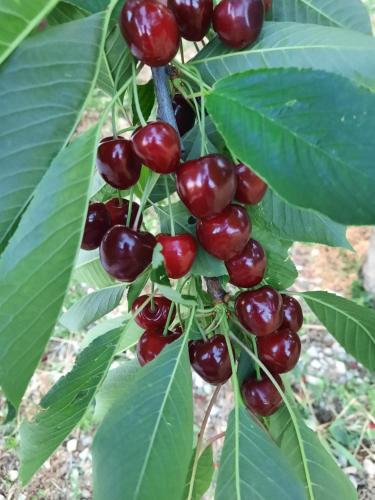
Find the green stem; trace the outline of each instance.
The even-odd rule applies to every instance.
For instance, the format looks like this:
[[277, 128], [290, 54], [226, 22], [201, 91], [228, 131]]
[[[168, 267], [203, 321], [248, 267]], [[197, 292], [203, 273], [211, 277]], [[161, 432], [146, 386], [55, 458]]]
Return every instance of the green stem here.
[[188, 69], [186, 65], [181, 65], [178, 61], [174, 61], [174, 63], [178, 68], [181, 72], [183, 74], [203, 88], [207, 91], [209, 92], [211, 89], [208, 85], [204, 83], [198, 71], [195, 70], [195, 68], [191, 67]]
[[150, 307], [151, 305], [151, 311], [155, 311], [155, 302], [154, 300], [155, 286], [154, 282], [151, 282], [151, 302]]
[[[251, 340], [254, 354], [258, 360], [258, 356], [257, 343], [254, 335], [251, 335]], [[260, 369], [258, 364], [256, 364], [255, 367], [256, 372], [256, 376], [257, 380], [260, 380], [261, 378]]]
[[[129, 227], [130, 225], [131, 218], [132, 214], [133, 203], [134, 191], [134, 186], [132, 186], [130, 190], [129, 199], [129, 203], [127, 215], [126, 226]], [[136, 229], [136, 228], [137, 227], [133, 228]]]
[[185, 59], [184, 54], [183, 43], [181, 39], [180, 46], [180, 50], [181, 60], [182, 64], [185, 64]]
[[137, 213], [137, 214], [133, 227], [137, 228], [143, 209], [160, 175], [153, 172], [152, 172], [148, 179], [144, 189], [142, 195], [140, 202], [140, 207]]
[[170, 324], [174, 309], [176, 306], [175, 302], [172, 302], [168, 313], [167, 320], [165, 326], [163, 330], [163, 336], [167, 335], [168, 329]]
[[132, 78], [133, 88], [133, 98], [135, 103], [135, 107], [137, 112], [138, 117], [142, 126], [144, 127], [147, 123], [142, 112], [139, 100], [138, 89], [136, 79], [136, 68], [134, 58], [132, 61], [132, 72], [133, 80]]
[[118, 136], [117, 130], [116, 119], [117, 110], [116, 101], [113, 103], [111, 117], [112, 115], [112, 133], [114, 138], [117, 138]]
[[171, 228], [171, 235], [174, 236], [175, 236], [175, 229], [173, 212], [172, 211], [172, 207], [170, 195], [167, 176], [164, 176], [165, 189], [166, 191], [168, 201], [169, 213]]

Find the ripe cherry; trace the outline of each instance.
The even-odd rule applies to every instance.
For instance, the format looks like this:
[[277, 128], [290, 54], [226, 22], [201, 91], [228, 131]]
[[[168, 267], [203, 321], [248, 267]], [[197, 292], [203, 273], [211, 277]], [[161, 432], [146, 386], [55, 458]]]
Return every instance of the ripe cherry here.
[[282, 306], [283, 316], [283, 320], [281, 328], [288, 328], [294, 332], [299, 331], [303, 323], [303, 314], [302, 309], [298, 301], [292, 297], [282, 294], [283, 305]]
[[181, 336], [181, 332], [173, 332], [169, 331], [164, 336], [162, 330], [160, 331], [153, 329], [147, 329], [142, 335], [139, 340], [136, 349], [137, 353], [137, 357], [141, 366], [143, 366], [152, 360], [159, 355], [166, 345], [170, 344], [176, 340]]
[[108, 213], [104, 204], [102, 203], [93, 203], [89, 205], [87, 213], [81, 248], [87, 250], [92, 250], [99, 247], [100, 244], [104, 235], [110, 226], [110, 221]]
[[147, 124], [147, 125], [136, 130], [132, 138], [134, 151], [144, 164], [152, 170], [158, 173], [165, 174], [175, 172], [179, 164], [181, 152], [180, 147], [180, 139], [175, 129], [167, 123], [162, 121], [156, 121]]
[[[263, 416], [264, 417], [269, 416], [276, 412], [282, 403], [282, 398], [276, 388], [268, 377], [264, 376], [259, 380], [258, 380], [253, 376], [246, 379], [242, 385], [242, 394], [245, 404], [249, 410], [259, 416]], [[281, 379], [278, 375], [274, 375], [275, 380], [284, 391], [284, 387]]]
[[265, 286], [255, 290], [242, 292], [237, 298], [235, 304], [235, 311], [238, 318], [242, 325], [250, 332], [257, 336], [262, 336], [270, 334], [280, 327], [283, 318], [282, 313], [282, 297], [276, 290], [269, 286]]
[[[111, 221], [111, 226], [120, 224], [121, 225], [127, 225], [127, 219], [129, 208], [129, 201], [125, 199], [120, 199], [118, 197], [108, 200], [105, 205]], [[134, 223], [138, 213], [141, 207], [133, 200], [129, 227], [133, 228]], [[143, 219], [142, 214], [139, 219], [137, 230], [141, 226]]]
[[274, 332], [263, 337], [258, 337], [257, 340], [258, 354], [259, 358], [272, 373], [284, 373], [293, 369], [297, 363], [301, 352], [301, 342], [298, 334], [293, 332], [289, 329], [285, 328], [280, 328]]
[[[145, 329], [157, 329], [159, 330], [164, 328], [167, 322], [169, 312], [172, 304], [170, 300], [162, 296], [154, 296], [153, 305], [150, 301], [135, 317], [136, 324]], [[134, 301], [131, 310], [134, 315], [150, 297], [147, 295], [142, 295]], [[173, 311], [170, 320], [172, 322], [175, 316], [175, 311]]]
[[238, 49], [242, 49], [251, 43], [255, 42], [259, 35], [263, 24], [264, 16], [264, 7], [263, 0], [223, 0], [214, 8], [213, 19], [213, 27], [222, 41], [231, 47]]
[[250, 288], [260, 283], [262, 280], [265, 273], [267, 259], [262, 246], [255, 239], [250, 239], [241, 253], [235, 256], [231, 259], [225, 262], [229, 277], [230, 283], [241, 288]]
[[153, 0], [128, 0], [123, 7], [120, 18], [120, 23], [121, 31], [130, 48], [133, 55], [144, 63], [154, 67], [165, 65], [171, 61], [178, 51], [180, 40], [180, 36], [178, 26], [172, 11], [167, 7], [161, 3]]
[[193, 128], [195, 122], [196, 116], [193, 108], [185, 98], [180, 94], [175, 94], [172, 103], [178, 129], [181, 136], [183, 135]]
[[98, 147], [96, 164], [99, 173], [108, 184], [118, 189], [127, 189], [136, 184], [140, 176], [141, 162], [134, 153], [132, 143], [124, 138], [119, 137], [118, 139], [108, 138], [103, 139]]
[[237, 178], [237, 190], [235, 195], [235, 199], [241, 203], [251, 205], [256, 204], [260, 202], [264, 196], [266, 192], [268, 187], [266, 183], [251, 170], [250, 168], [243, 164], [239, 164], [235, 166]]
[[180, 166], [177, 172], [177, 187], [178, 193], [182, 201], [193, 215], [198, 218], [206, 218], [220, 213], [230, 204], [234, 197], [237, 185], [234, 167], [231, 161], [220, 155], [216, 154], [212, 154], [198, 159], [189, 161]]
[[210, 26], [213, 12], [213, 0], [169, 0], [168, 4], [175, 16], [182, 37], [190, 41], [200, 41], [206, 34]]
[[189, 342], [189, 351], [190, 361], [193, 368], [206, 382], [215, 385], [223, 384], [229, 379], [232, 373], [229, 353], [225, 337], [222, 335], [218, 334], [206, 340], [194, 340]]
[[164, 258], [164, 263], [168, 276], [173, 279], [179, 279], [188, 273], [193, 265], [197, 252], [197, 244], [195, 239], [189, 234], [182, 234], [173, 236], [164, 234], [159, 234], [156, 238], [157, 242], [161, 244], [163, 248], [161, 252]]
[[198, 221], [196, 228], [198, 239], [205, 250], [217, 258], [226, 261], [241, 253], [249, 240], [251, 232], [251, 223], [246, 211], [240, 205], [229, 205], [218, 215]]
[[121, 281], [130, 282], [135, 280], [148, 266], [151, 263], [153, 251], [156, 241], [153, 235], [147, 232], [136, 231], [121, 225], [115, 225], [106, 233], [101, 243], [100, 250], [100, 260], [105, 270], [113, 277]]

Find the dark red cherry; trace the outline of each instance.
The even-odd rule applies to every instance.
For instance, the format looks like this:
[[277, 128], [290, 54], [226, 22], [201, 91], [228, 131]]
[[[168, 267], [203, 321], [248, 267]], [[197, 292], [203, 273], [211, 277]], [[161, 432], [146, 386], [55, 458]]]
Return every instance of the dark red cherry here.
[[266, 336], [257, 338], [258, 357], [272, 373], [285, 373], [293, 369], [297, 363], [301, 352], [301, 342], [298, 334], [293, 332], [289, 329], [285, 328], [281, 328]]
[[161, 244], [163, 248], [161, 252], [164, 258], [164, 263], [168, 276], [173, 279], [181, 278], [189, 272], [195, 260], [197, 252], [197, 244], [195, 239], [189, 234], [182, 234], [173, 236], [164, 234], [159, 234], [156, 238], [157, 242]]
[[230, 204], [234, 197], [237, 185], [234, 166], [231, 161], [220, 155], [213, 154], [189, 161], [180, 166], [177, 172], [177, 187], [178, 193], [182, 201], [193, 215], [198, 218], [206, 218], [220, 213]]
[[196, 228], [198, 239], [205, 250], [217, 258], [226, 261], [241, 253], [249, 240], [251, 233], [251, 222], [245, 209], [238, 205], [228, 205], [220, 214], [198, 221]]
[[[127, 219], [129, 208], [129, 201], [125, 199], [120, 199], [117, 197], [109, 200], [105, 203], [106, 208], [111, 220], [111, 226], [120, 224], [121, 225], [127, 225]], [[140, 206], [134, 201], [132, 203], [131, 219], [130, 222], [129, 227], [133, 229], [133, 226], [139, 210], [140, 210]], [[142, 214], [139, 219], [137, 230], [140, 228], [143, 220]]]
[[235, 256], [231, 259], [225, 262], [229, 277], [230, 283], [241, 288], [250, 288], [258, 284], [262, 281], [265, 273], [267, 260], [262, 246], [255, 239], [250, 239], [241, 253]]
[[272, 8], [272, 2], [273, 4], [272, 0], [263, 0], [264, 3], [265, 13], [268, 13]]
[[292, 297], [284, 294], [282, 294], [283, 305], [282, 306], [283, 316], [283, 320], [281, 328], [288, 328], [294, 332], [299, 331], [303, 323], [303, 314], [302, 309], [298, 301]]
[[235, 199], [240, 202], [244, 204], [248, 204], [252, 205], [260, 202], [264, 196], [266, 192], [268, 187], [266, 183], [251, 170], [250, 168], [243, 164], [239, 164], [235, 166], [236, 170], [237, 180], [237, 190], [235, 195]]
[[195, 122], [196, 116], [195, 112], [193, 108], [185, 98], [180, 94], [175, 94], [172, 103], [178, 129], [181, 136], [193, 128]]
[[100, 260], [105, 270], [113, 277], [121, 281], [130, 282], [135, 280], [148, 266], [152, 260], [152, 256], [156, 241], [153, 235], [147, 232], [136, 231], [121, 225], [115, 225], [106, 233], [101, 243], [100, 250]]
[[178, 26], [175, 18], [171, 10], [161, 3], [153, 0], [128, 0], [123, 7], [120, 18], [120, 25], [121, 31], [130, 48], [133, 55], [147, 65], [156, 67], [165, 65], [171, 61], [178, 51], [180, 40], [180, 36]]
[[106, 138], [102, 140], [98, 148], [96, 164], [99, 173], [108, 184], [118, 189], [127, 189], [136, 184], [140, 176], [141, 162], [134, 153], [132, 142], [120, 137], [116, 139]]
[[199, 41], [205, 36], [209, 29], [213, 13], [213, 0], [169, 0], [168, 5], [174, 14], [182, 37], [190, 41]]
[[92, 250], [99, 247], [100, 244], [104, 235], [110, 226], [110, 220], [105, 205], [102, 203], [91, 203], [88, 208], [85, 225], [83, 236], [81, 244], [81, 248], [87, 250]]
[[[167, 322], [169, 312], [172, 302], [164, 296], [155, 296], [153, 301], [154, 305], [150, 301], [135, 317], [136, 324], [145, 329], [157, 329], [159, 330], [164, 328]], [[149, 299], [149, 295], [142, 295], [135, 300], [131, 309], [133, 314], [136, 314], [145, 301]], [[175, 316], [175, 311], [173, 311], [170, 320], [172, 322]]]
[[189, 342], [189, 351], [190, 361], [193, 368], [206, 382], [215, 385], [223, 384], [229, 379], [232, 373], [229, 353], [225, 338], [223, 335], [218, 334], [206, 340], [194, 340]]
[[[264, 417], [269, 416], [276, 412], [282, 403], [282, 398], [278, 391], [269, 378], [265, 376], [258, 380], [253, 376], [245, 380], [242, 386], [242, 394], [245, 404], [250, 411], [259, 416], [263, 416]], [[276, 373], [274, 377], [276, 381], [280, 386], [282, 390], [285, 390], [281, 379]]]
[[163, 330], [159, 331], [152, 329], [148, 329], [143, 333], [138, 342], [136, 350], [138, 359], [141, 366], [143, 366], [152, 360], [159, 355], [166, 345], [170, 344], [176, 340], [182, 335], [178, 332], [172, 332], [168, 331], [166, 335], [163, 335]]
[[261, 31], [264, 18], [264, 7], [263, 0], [223, 0], [214, 8], [213, 19], [213, 28], [221, 40], [232, 48], [241, 49], [256, 41]]
[[165, 174], [171, 173], [176, 171], [179, 164], [181, 152], [180, 147], [180, 140], [178, 134], [174, 128], [166, 122], [160, 121], [156, 121], [150, 123], [145, 126], [137, 129], [132, 138], [134, 150], [143, 163], [152, 170], [158, 173]]
[[280, 327], [283, 318], [282, 313], [282, 297], [275, 289], [269, 286], [265, 286], [255, 290], [242, 292], [237, 298], [235, 304], [235, 311], [238, 318], [242, 325], [250, 332], [257, 336], [262, 336], [270, 334]]

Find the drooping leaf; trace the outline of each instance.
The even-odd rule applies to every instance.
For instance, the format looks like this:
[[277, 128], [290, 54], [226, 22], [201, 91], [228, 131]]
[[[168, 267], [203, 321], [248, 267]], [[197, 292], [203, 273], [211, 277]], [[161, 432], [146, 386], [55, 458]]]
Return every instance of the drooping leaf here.
[[[200, 454], [197, 465], [192, 489], [191, 500], [201, 500], [204, 495], [210, 486], [214, 473], [213, 452], [212, 445], [208, 445]], [[185, 489], [184, 500], [188, 498], [192, 477], [192, 469], [196, 451], [194, 448], [187, 477], [187, 481]]]
[[84, 283], [94, 288], [104, 288], [115, 284], [115, 280], [105, 271], [100, 262], [98, 250], [86, 251], [82, 249], [79, 253], [73, 275], [73, 280], [77, 282]]
[[[144, 117], [146, 121], [149, 119], [155, 103], [155, 97], [154, 84], [153, 80], [151, 80], [145, 84], [139, 85], [137, 86], [138, 96], [140, 107]], [[133, 99], [132, 103], [133, 125], [141, 124], [139, 119], [135, 104], [135, 100]], [[131, 57], [130, 60], [131, 63]]]

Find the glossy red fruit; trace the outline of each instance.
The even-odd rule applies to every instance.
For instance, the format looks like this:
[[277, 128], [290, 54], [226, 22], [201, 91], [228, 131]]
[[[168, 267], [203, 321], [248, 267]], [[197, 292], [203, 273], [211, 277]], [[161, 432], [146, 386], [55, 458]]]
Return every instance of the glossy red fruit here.
[[235, 304], [235, 312], [242, 325], [250, 332], [257, 336], [262, 336], [270, 334], [280, 327], [283, 319], [282, 312], [282, 297], [275, 289], [269, 286], [265, 286], [255, 290], [242, 292], [237, 298]]
[[168, 331], [164, 337], [162, 330], [158, 331], [153, 329], [148, 329], [143, 333], [138, 342], [136, 350], [138, 359], [141, 366], [143, 366], [152, 360], [159, 355], [166, 345], [170, 344], [176, 340], [182, 335], [178, 332], [172, 332]]
[[164, 65], [170, 62], [174, 57], [178, 51], [180, 40], [180, 36], [178, 26], [175, 18], [171, 10], [161, 3], [153, 0], [128, 0], [123, 7], [120, 17], [120, 25], [121, 31], [130, 48], [133, 55], [147, 65], [155, 67]]
[[105, 205], [102, 203], [91, 203], [88, 208], [85, 225], [83, 236], [81, 244], [81, 248], [87, 250], [92, 250], [99, 247], [100, 244], [104, 235], [110, 226], [110, 220]]
[[[282, 398], [278, 391], [269, 378], [264, 376], [259, 381], [255, 377], [251, 377], [244, 381], [242, 385], [242, 394], [245, 404], [249, 410], [259, 416], [263, 416], [264, 417], [269, 416], [276, 412], [282, 403]], [[279, 385], [280, 385], [283, 390], [284, 388], [281, 378], [277, 375], [273, 375]]]
[[179, 137], [175, 129], [167, 123], [162, 121], [157, 121], [146, 124], [147, 125], [136, 130], [132, 138], [134, 150], [143, 163], [152, 170], [161, 174], [168, 174], [176, 171], [180, 161], [181, 150]]
[[223, 384], [229, 379], [232, 373], [229, 353], [224, 335], [217, 334], [206, 340], [194, 340], [189, 342], [189, 351], [190, 361], [193, 368], [206, 382], [215, 385]]
[[[171, 301], [165, 297], [161, 296], [154, 296], [154, 308], [150, 301], [135, 317], [136, 324], [145, 329], [163, 329], [166, 325], [171, 305]], [[142, 295], [135, 300], [132, 306], [132, 313], [135, 314], [150, 297], [147, 295]], [[175, 316], [175, 309], [171, 315], [170, 322], [172, 322]]]
[[283, 320], [281, 328], [288, 328], [294, 332], [299, 331], [303, 323], [303, 314], [302, 309], [298, 301], [292, 297], [284, 294], [282, 294], [283, 305], [282, 306], [283, 316]]
[[164, 258], [164, 263], [168, 276], [173, 279], [179, 279], [188, 273], [193, 265], [197, 252], [197, 244], [195, 239], [189, 234], [182, 234], [173, 236], [164, 234], [159, 234], [156, 238], [157, 242], [161, 244], [163, 248], [161, 252]]
[[289, 329], [285, 328], [280, 328], [274, 332], [263, 337], [258, 337], [257, 340], [258, 354], [259, 358], [272, 373], [285, 373], [293, 369], [297, 363], [301, 352], [301, 342], [298, 334], [293, 332]]
[[227, 261], [231, 259], [242, 252], [250, 238], [251, 232], [251, 222], [247, 213], [240, 205], [229, 205], [218, 215], [202, 220], [198, 221], [196, 228], [198, 239], [205, 250], [215, 257], [222, 260]]
[[182, 37], [190, 41], [200, 41], [207, 33], [211, 23], [213, 12], [213, 0], [169, 0], [168, 4], [175, 16]]
[[[108, 200], [105, 205], [111, 221], [111, 226], [120, 224], [121, 225], [127, 225], [127, 218], [129, 210], [129, 201], [125, 199], [120, 199], [118, 197]], [[130, 222], [129, 227], [133, 229], [133, 226], [139, 210], [140, 210], [140, 206], [133, 200]], [[143, 216], [141, 215], [136, 229], [140, 228], [143, 221]]]
[[173, 108], [178, 130], [181, 136], [188, 132], [188, 131], [192, 129], [195, 123], [196, 116], [195, 112], [193, 108], [185, 98], [180, 94], [175, 94], [172, 103]]
[[265, 13], [268, 13], [272, 8], [272, 2], [273, 4], [272, 0], [263, 0], [264, 3]]
[[264, 7], [263, 0], [223, 0], [214, 8], [213, 19], [213, 28], [221, 40], [232, 48], [241, 49], [256, 41], [261, 31], [264, 18]]
[[229, 277], [230, 283], [241, 288], [250, 288], [260, 283], [264, 276], [266, 268], [267, 259], [262, 246], [255, 239], [250, 239], [241, 253], [235, 256], [231, 259], [225, 262]]
[[237, 185], [237, 182], [233, 163], [229, 160], [222, 156], [217, 154], [213, 154], [189, 161], [180, 166], [177, 172], [177, 190], [181, 199], [191, 213], [198, 218], [206, 218], [220, 213], [230, 204], [234, 197]]
[[121, 225], [115, 225], [106, 233], [101, 243], [100, 250], [100, 260], [105, 270], [113, 277], [121, 281], [130, 282], [135, 280], [148, 266], [152, 260], [152, 256], [156, 241], [153, 235], [147, 232], [136, 231]]
[[96, 164], [99, 173], [108, 184], [118, 189], [127, 189], [136, 184], [140, 176], [141, 162], [134, 153], [132, 142], [120, 137], [116, 139], [110, 138], [103, 139], [98, 147]]
[[252, 205], [260, 202], [264, 196], [266, 192], [268, 187], [266, 183], [251, 170], [250, 168], [243, 164], [239, 164], [235, 166], [237, 178], [237, 190], [235, 195], [235, 199], [240, 202], [244, 204], [248, 204]]

